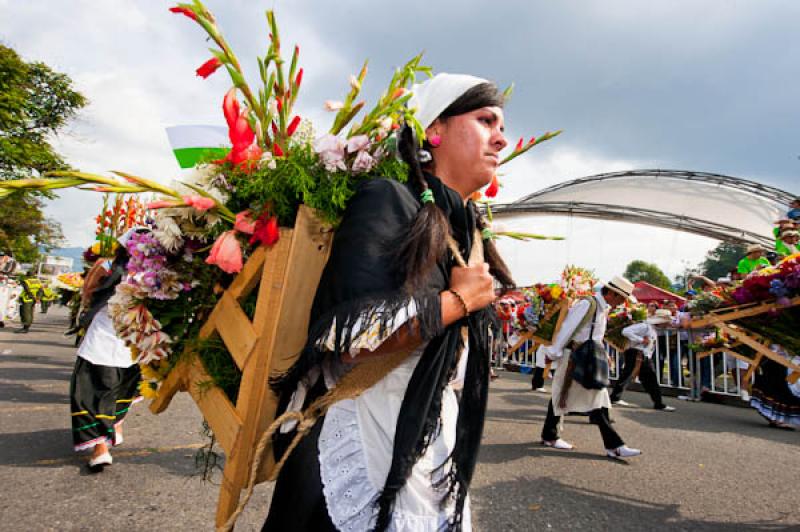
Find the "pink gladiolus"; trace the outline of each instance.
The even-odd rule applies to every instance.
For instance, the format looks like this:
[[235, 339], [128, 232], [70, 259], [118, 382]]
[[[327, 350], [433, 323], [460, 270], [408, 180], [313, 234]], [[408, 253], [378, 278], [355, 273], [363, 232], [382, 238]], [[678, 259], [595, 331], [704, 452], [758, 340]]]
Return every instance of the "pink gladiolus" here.
[[214, 207], [216, 202], [213, 199], [197, 195], [187, 195], [182, 197], [185, 204], [192, 207], [200, 212], [204, 212]]
[[324, 105], [326, 110], [329, 111], [336, 111], [342, 109], [344, 106], [343, 102], [339, 101], [329, 100], [327, 100]]
[[514, 151], [519, 151], [523, 146], [524, 139], [521, 137], [518, 142], [515, 148], [514, 147]]
[[218, 58], [214, 57], [207, 61], [196, 70], [196, 74], [201, 77], [205, 79], [215, 72], [222, 64]]
[[174, 207], [182, 205], [182, 204], [176, 201], [172, 200], [156, 200], [158, 201], [151, 202], [146, 205], [146, 209], [155, 210], [155, 209], [168, 208]]
[[206, 259], [206, 264], [214, 264], [227, 273], [236, 273], [242, 270], [243, 264], [241, 248], [233, 230], [224, 232], [220, 235], [213, 245], [209, 255]]
[[254, 220], [252, 219], [250, 210], [246, 210], [236, 214], [234, 229], [242, 233], [248, 234], [252, 235], [255, 230], [256, 224]]
[[184, 15], [193, 20], [197, 20], [195, 13], [190, 8], [184, 7], [172, 7], [168, 10], [173, 13], [179, 13]]

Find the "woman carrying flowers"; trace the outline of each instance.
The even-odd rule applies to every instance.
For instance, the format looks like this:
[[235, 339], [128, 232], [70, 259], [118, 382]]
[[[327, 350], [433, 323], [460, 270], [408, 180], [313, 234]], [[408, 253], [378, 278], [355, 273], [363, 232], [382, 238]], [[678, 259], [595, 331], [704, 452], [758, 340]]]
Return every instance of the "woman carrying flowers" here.
[[[473, 473], [484, 422], [489, 374], [489, 341], [495, 280], [509, 288], [513, 283], [491, 240], [480, 237], [485, 224], [470, 196], [493, 180], [506, 140], [503, 133], [503, 96], [493, 84], [473, 76], [441, 74], [415, 87], [408, 107], [414, 108], [427, 139], [421, 144], [409, 126], [399, 131], [398, 148], [409, 168], [408, 183], [376, 178], [362, 183], [351, 200], [338, 229], [312, 308], [308, 341], [297, 363], [273, 384], [282, 397], [282, 411], [299, 411], [336, 386], [352, 370], [371, 361], [395, 361], [394, 367], [355, 397], [334, 402], [290, 454], [279, 475], [264, 530], [470, 530], [468, 487]], [[276, 460], [281, 458], [298, 425], [287, 421], [275, 441]]]
[[132, 404], [140, 400], [137, 389], [140, 378], [139, 366], [135, 363], [130, 351], [118, 337], [108, 312], [108, 301], [125, 275], [128, 254], [125, 245], [134, 229], [119, 237], [114, 261], [109, 266], [108, 261], [102, 260], [93, 268], [89, 277], [96, 280], [85, 285], [83, 297], [87, 305], [79, 320], [79, 325], [87, 330], [79, 349], [70, 385], [72, 432], [75, 451], [93, 450], [88, 465], [91, 472], [99, 472], [113, 461], [108, 446], [121, 444], [123, 440], [121, 425]]

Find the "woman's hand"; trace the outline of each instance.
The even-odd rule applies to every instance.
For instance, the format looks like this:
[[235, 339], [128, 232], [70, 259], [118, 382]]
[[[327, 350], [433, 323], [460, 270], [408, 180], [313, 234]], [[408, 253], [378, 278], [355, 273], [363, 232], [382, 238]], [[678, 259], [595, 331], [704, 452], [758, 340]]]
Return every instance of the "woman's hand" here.
[[450, 289], [456, 291], [465, 301], [470, 312], [486, 307], [495, 300], [494, 281], [493, 277], [489, 274], [489, 264], [483, 263], [475, 266], [459, 267], [452, 267], [451, 274]]
[[[487, 306], [495, 300], [495, 294], [493, 284], [493, 278], [489, 273], [489, 267], [486, 263], [474, 266], [462, 267], [453, 267], [451, 271], [450, 289], [440, 293], [443, 325], [447, 326], [462, 318], [467, 314]], [[455, 291], [458, 295], [453, 294], [450, 290]]]

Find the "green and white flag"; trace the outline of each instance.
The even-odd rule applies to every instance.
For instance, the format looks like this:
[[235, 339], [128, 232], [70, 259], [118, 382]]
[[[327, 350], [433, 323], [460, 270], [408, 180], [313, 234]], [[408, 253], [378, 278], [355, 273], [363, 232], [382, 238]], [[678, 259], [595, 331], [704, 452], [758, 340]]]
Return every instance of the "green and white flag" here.
[[208, 125], [184, 125], [165, 128], [168, 138], [179, 165], [183, 169], [192, 168], [201, 160], [206, 160], [210, 158], [219, 159], [224, 157], [230, 149], [230, 143], [227, 127]]

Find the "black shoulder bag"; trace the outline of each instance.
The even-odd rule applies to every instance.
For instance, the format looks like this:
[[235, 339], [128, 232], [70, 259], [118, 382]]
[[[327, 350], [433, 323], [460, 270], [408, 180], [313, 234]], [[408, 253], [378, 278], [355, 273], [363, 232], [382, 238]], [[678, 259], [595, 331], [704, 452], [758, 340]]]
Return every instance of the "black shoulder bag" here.
[[[597, 304], [593, 297], [590, 301], [589, 315], [592, 320], [589, 338], [570, 354], [570, 359], [575, 363], [571, 379], [587, 389], [602, 389], [609, 386], [609, 368], [607, 355], [604, 346], [593, 339], [593, 332], [596, 319]], [[580, 324], [579, 329], [585, 326], [585, 321]]]

